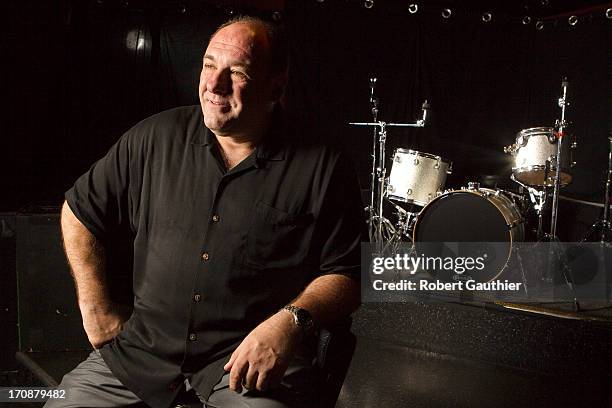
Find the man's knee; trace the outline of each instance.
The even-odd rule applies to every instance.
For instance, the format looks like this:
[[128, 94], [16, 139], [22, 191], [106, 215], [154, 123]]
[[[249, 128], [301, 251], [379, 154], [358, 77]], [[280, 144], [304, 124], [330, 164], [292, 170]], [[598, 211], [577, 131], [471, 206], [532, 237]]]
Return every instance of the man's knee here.
[[65, 398], [61, 399], [48, 400], [44, 408], [99, 407], [137, 406], [143, 402], [132, 392], [128, 389], [115, 377], [102, 358], [98, 350], [91, 353], [86, 360], [82, 362], [75, 368], [64, 376], [58, 388], [65, 391]]

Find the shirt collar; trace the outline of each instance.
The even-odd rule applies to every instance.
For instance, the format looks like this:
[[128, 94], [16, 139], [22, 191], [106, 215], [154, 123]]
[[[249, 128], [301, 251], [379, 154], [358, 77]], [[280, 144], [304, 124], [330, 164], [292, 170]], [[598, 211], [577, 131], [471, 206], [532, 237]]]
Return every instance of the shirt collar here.
[[[272, 125], [270, 130], [266, 135], [259, 146], [257, 146], [255, 150], [257, 162], [256, 166], [263, 161], [281, 161], [285, 159], [285, 147], [282, 139], [286, 124], [282, 109], [278, 107], [273, 111]], [[201, 117], [200, 125], [193, 139], [193, 144], [204, 146], [211, 148], [216, 145], [216, 138], [212, 131], [205, 126], [203, 117]]]

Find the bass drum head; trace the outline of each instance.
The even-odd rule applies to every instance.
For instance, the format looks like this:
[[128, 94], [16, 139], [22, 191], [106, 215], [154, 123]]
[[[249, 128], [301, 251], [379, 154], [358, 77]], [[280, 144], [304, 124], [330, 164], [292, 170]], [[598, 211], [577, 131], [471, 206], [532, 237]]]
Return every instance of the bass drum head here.
[[419, 216], [414, 233], [414, 240], [422, 242], [504, 242], [509, 241], [510, 236], [508, 226], [505, 219], [498, 208], [491, 202], [480, 195], [465, 191], [458, 191], [444, 194], [430, 203]]
[[419, 215], [415, 224], [413, 238], [418, 254], [427, 257], [447, 259], [468, 258], [475, 259], [462, 266], [455, 264], [451, 269], [435, 264], [433, 268], [430, 263], [424, 270], [432, 274], [435, 278], [447, 281], [468, 280], [472, 279], [482, 283], [496, 278], [501, 273], [508, 261], [511, 252], [513, 237], [512, 229], [509, 225], [515, 220], [509, 219], [515, 217], [513, 205], [505, 196], [501, 201], [499, 196], [490, 199], [487, 195], [494, 194], [494, 190], [487, 192], [482, 190], [462, 190], [445, 193], [428, 204]]

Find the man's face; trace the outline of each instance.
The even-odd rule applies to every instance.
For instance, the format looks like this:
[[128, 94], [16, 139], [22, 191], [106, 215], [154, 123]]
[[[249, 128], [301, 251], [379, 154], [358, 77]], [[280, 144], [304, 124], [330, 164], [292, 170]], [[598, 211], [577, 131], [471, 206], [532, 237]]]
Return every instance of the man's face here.
[[220, 30], [211, 40], [205, 52], [199, 86], [199, 96], [206, 126], [219, 136], [249, 137], [266, 121], [275, 101], [274, 84], [270, 77], [268, 63], [268, 45], [267, 38], [262, 28], [252, 24], [242, 23], [235, 23]]

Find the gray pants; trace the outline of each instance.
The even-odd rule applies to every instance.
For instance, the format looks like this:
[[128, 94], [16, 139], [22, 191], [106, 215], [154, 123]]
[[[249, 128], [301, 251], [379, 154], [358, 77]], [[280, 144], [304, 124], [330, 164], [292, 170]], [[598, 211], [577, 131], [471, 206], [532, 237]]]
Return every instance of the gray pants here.
[[[43, 408], [68, 408], [75, 407], [107, 408], [124, 407], [143, 408], [148, 407], [134, 393], [129, 390], [115, 377], [106, 364], [98, 351], [93, 351], [86, 360], [81, 363], [73, 370], [64, 376], [58, 388], [67, 390], [67, 398], [63, 400], [49, 400]], [[284, 377], [280, 388], [263, 392], [243, 390], [240, 394], [229, 389], [229, 373], [225, 374], [215, 386], [212, 393], [207, 401], [200, 398], [204, 408], [304, 408], [317, 406], [316, 378], [313, 368], [306, 365], [294, 362], [289, 367]], [[187, 389], [191, 388], [186, 380]]]

